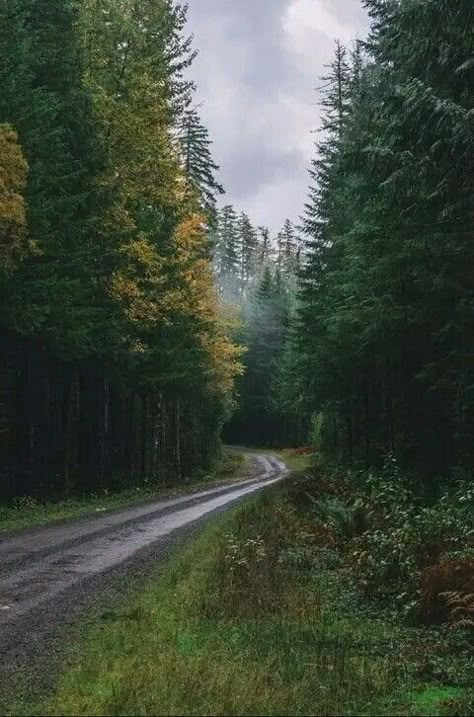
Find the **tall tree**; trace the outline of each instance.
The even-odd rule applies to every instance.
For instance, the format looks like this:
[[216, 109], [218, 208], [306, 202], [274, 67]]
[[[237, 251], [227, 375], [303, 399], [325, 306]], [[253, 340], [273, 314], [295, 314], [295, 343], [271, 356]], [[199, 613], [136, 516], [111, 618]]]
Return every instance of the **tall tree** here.
[[181, 119], [178, 132], [178, 138], [185, 176], [188, 182], [190, 190], [196, 193], [203, 210], [209, 217], [211, 223], [215, 223], [216, 202], [217, 196], [224, 193], [224, 189], [218, 182], [216, 177], [219, 167], [212, 158], [211, 151], [211, 142], [207, 128], [203, 125], [196, 109], [187, 109]]
[[278, 254], [277, 259], [277, 263], [280, 271], [287, 275], [295, 275], [299, 264], [300, 250], [299, 243], [296, 231], [290, 220], [286, 218], [284, 225], [277, 238]]
[[288, 328], [288, 296], [284, 286], [273, 273], [272, 267], [267, 266], [260, 281], [248, 297], [243, 309], [244, 326], [243, 331], [243, 342], [247, 349], [244, 358], [245, 371], [240, 384], [240, 394], [238, 410], [227, 428], [227, 436], [229, 440], [260, 445], [280, 445], [288, 436], [288, 430], [282, 425], [281, 418], [272, 406], [271, 391], [273, 375], [283, 350]]
[[449, 4], [443, 0], [399, 2], [366, 1], [373, 23], [365, 66], [360, 52], [354, 54], [352, 71], [340, 46], [327, 77], [323, 133], [312, 169], [312, 184], [305, 221], [310, 250], [300, 292], [298, 345], [311, 405], [325, 414], [334, 437], [332, 443], [347, 458], [375, 461], [386, 451], [393, 450], [406, 462], [428, 472], [441, 471], [459, 459], [470, 462], [468, 396], [472, 378], [464, 349], [473, 289], [470, 275], [458, 259], [471, 257], [472, 195], [472, 142], [467, 131], [469, 120], [469, 21], [470, 9], [466, 3]]
[[217, 453], [220, 428], [232, 400], [232, 383], [239, 370], [238, 353], [219, 314], [212, 277], [206, 221], [197, 192], [186, 192], [187, 180], [176, 148], [175, 126], [190, 101], [193, 87], [185, 75], [194, 55], [189, 39], [183, 35], [187, 9], [168, 0], [45, 0], [41, 3], [16, 0], [0, 7], [3, 40], [0, 46], [0, 124], [2, 154], [0, 215], [2, 250], [7, 233], [16, 247], [9, 260], [15, 270], [1, 275], [0, 300], [10, 310], [0, 317], [1, 462], [12, 474], [10, 489], [24, 493], [53, 483], [57, 489], [95, 487], [113, 483], [118, 474], [130, 480], [146, 476], [176, 479], [209, 462]]
[[259, 245], [257, 255], [257, 259], [258, 271], [263, 272], [265, 269], [273, 259], [274, 251], [272, 244], [272, 240], [270, 235], [270, 231], [268, 227], [261, 226], [258, 228], [259, 236]]
[[242, 294], [246, 293], [255, 273], [258, 248], [258, 235], [256, 230], [253, 226], [247, 214], [242, 212], [239, 219], [239, 227], [241, 251], [241, 290]]
[[218, 213], [217, 227], [215, 233], [214, 262], [219, 293], [226, 303], [234, 304], [239, 303], [241, 296], [241, 238], [239, 232], [239, 226], [238, 217], [232, 205], [225, 205]]

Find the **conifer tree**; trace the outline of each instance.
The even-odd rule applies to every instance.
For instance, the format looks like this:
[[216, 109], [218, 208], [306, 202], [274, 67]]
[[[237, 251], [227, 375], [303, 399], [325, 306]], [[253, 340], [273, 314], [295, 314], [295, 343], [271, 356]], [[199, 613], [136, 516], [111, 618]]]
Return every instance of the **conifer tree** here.
[[258, 235], [249, 218], [245, 212], [242, 212], [239, 219], [239, 226], [241, 253], [241, 292], [244, 296], [252, 281], [256, 269], [256, 265], [258, 248]]
[[469, 109], [469, 9], [465, 3], [449, 3], [442, 0], [399, 2], [366, 0], [373, 23], [365, 60], [357, 47], [351, 69], [340, 45], [327, 78], [323, 135], [312, 170], [312, 185], [305, 221], [309, 249], [300, 292], [298, 349], [311, 403], [315, 410], [323, 410], [333, 435], [331, 442], [344, 458], [374, 462], [387, 450], [427, 473], [445, 468], [459, 455], [470, 461], [466, 438], [471, 429], [464, 389], [473, 380], [460, 347], [466, 334], [466, 313], [452, 307], [471, 305], [472, 283], [456, 257], [471, 257], [469, 235], [472, 217], [471, 141], [466, 133]]
[[273, 250], [269, 227], [262, 226], [258, 228], [259, 235], [259, 245], [257, 255], [257, 262], [258, 272], [262, 273], [273, 259], [274, 250]]
[[278, 251], [277, 262], [278, 267], [281, 273], [288, 275], [295, 275], [298, 266], [299, 258], [299, 244], [295, 229], [289, 219], [286, 219], [284, 225], [277, 238]]
[[114, 472], [131, 479], [149, 476], [177, 479], [210, 461], [219, 449], [219, 430], [232, 402], [232, 384], [239, 370], [239, 352], [229, 338], [229, 331], [219, 314], [211, 267], [201, 197], [186, 191], [187, 179], [176, 151], [175, 126], [190, 101], [193, 86], [185, 75], [194, 55], [189, 38], [183, 37], [187, 9], [168, 0], [76, 0], [32, 2], [16, 0], [0, 6], [2, 37], [0, 45], [0, 124], [1, 149], [0, 252], [7, 234], [15, 250], [8, 252], [9, 271], [0, 278], [0, 300], [10, 311], [0, 317], [0, 387], [4, 388], [15, 374], [15, 392], [8, 391], [8, 405], [1, 418], [0, 462], [13, 472], [13, 491], [16, 473], [30, 476], [27, 490], [34, 490], [33, 478], [58, 487], [97, 488], [114, 479]]
[[189, 185], [190, 189], [196, 193], [203, 210], [209, 217], [212, 224], [215, 220], [216, 205], [217, 195], [224, 194], [224, 189], [217, 181], [215, 176], [219, 168], [212, 158], [211, 151], [211, 142], [208, 131], [202, 124], [196, 109], [187, 109], [181, 119], [178, 133], [178, 137], [184, 172]]
[[241, 241], [239, 233], [238, 217], [232, 205], [225, 205], [218, 213], [216, 236], [216, 243], [214, 251], [214, 261], [219, 293], [226, 303], [235, 304], [239, 303], [241, 296], [240, 278], [241, 274]]
[[[75, 30], [78, 19], [79, 4], [73, 0], [63, 3], [47, 2], [40, 4], [16, 0], [6, 8], [2, 7], [2, 35], [5, 39], [0, 49], [0, 78], [2, 85], [0, 104], [0, 118], [9, 122], [16, 131], [29, 167], [26, 196], [30, 234], [42, 258], [24, 262], [8, 291], [10, 298], [9, 323], [18, 330], [27, 331], [43, 329], [56, 344], [57, 349], [69, 354], [82, 346], [87, 352], [89, 315], [87, 305], [90, 301], [93, 243], [89, 243], [89, 233], [86, 218], [92, 198], [92, 181], [96, 159], [93, 155], [95, 134], [91, 126], [92, 119], [86, 91], [82, 89], [78, 57], [80, 42]], [[12, 67], [9, 63], [12, 56], [16, 58]], [[53, 294], [57, 301], [50, 301]]]

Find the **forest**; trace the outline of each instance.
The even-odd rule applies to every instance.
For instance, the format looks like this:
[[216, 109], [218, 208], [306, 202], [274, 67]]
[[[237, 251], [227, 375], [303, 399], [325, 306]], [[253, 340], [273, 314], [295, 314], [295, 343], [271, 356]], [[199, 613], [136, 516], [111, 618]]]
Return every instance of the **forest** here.
[[218, 188], [204, 130], [196, 113], [190, 110], [194, 87], [185, 74], [195, 55], [185, 31], [186, 9], [167, 0], [136, 3], [129, 0], [48, 0], [42, 3], [14, 0], [1, 6], [0, 87], [1, 196], [0, 201], [0, 299], [2, 310], [0, 325], [0, 492], [5, 496], [51, 491], [88, 490], [149, 478], [177, 481], [211, 460], [219, 448], [221, 426], [231, 407], [233, 378], [240, 372], [239, 349], [231, 340], [227, 320], [219, 308], [213, 277], [208, 229]]
[[364, 0], [372, 22], [369, 38], [347, 48], [338, 42], [317, 94], [324, 121], [310, 163], [310, 185], [302, 218], [288, 219], [276, 237], [223, 199], [210, 136], [196, 109], [192, 64], [196, 53], [186, 27], [187, 8], [168, 0], [11, 1], [0, 8], [0, 193], [0, 493], [3, 497], [119, 486], [145, 478], [179, 481], [212, 462], [220, 450], [222, 431], [226, 442], [279, 446], [314, 444], [315, 449], [349, 465], [378, 466], [391, 454], [406, 468], [430, 479], [472, 467], [474, 423], [474, 304], [472, 79], [472, 7], [469, 0]]
[[[473, 117], [472, 2], [365, 0], [372, 24], [369, 38], [346, 49], [339, 41], [317, 94], [324, 119], [310, 167], [311, 182], [298, 232], [288, 222], [277, 240], [273, 258], [267, 259], [265, 229], [256, 264], [266, 267], [248, 304], [246, 372], [242, 381], [244, 439], [256, 438], [262, 443], [301, 444], [309, 434], [317, 450], [349, 465], [378, 466], [391, 454], [410, 472], [434, 482], [453, 471], [469, 472], [473, 464], [474, 402], [474, 293]], [[232, 243], [227, 242], [219, 267], [230, 262]], [[222, 211], [223, 234], [232, 224], [232, 215]]]
[[[474, 115], [473, 0], [361, 0], [371, 26], [365, 39], [347, 40], [355, 17], [365, 13], [348, 0], [195, 0], [188, 5], [171, 0], [10, 0], [0, 3], [0, 714], [19, 715], [387, 715], [455, 717], [474, 714]], [[194, 80], [198, 49], [191, 31], [194, 10], [209, 34], [235, 25], [246, 30], [235, 41], [208, 48], [207, 71], [239, 61], [246, 81], [301, 83], [302, 61], [326, 38], [326, 67], [314, 83], [314, 142], [296, 138], [309, 173], [298, 186], [295, 215], [266, 201], [293, 184], [285, 169], [276, 193], [254, 190], [261, 178], [248, 177], [246, 158], [219, 140], [220, 102], [229, 102], [240, 140], [249, 144], [252, 165], [256, 138], [243, 133], [232, 72], [228, 87], [213, 81], [216, 96], [203, 99]], [[299, 54], [277, 46], [289, 10], [315, 22], [314, 46]], [[258, 123], [280, 131], [283, 161], [291, 133], [266, 110], [289, 110], [279, 93], [277, 105], [257, 102]], [[225, 186], [246, 167], [246, 194]], [[239, 167], [222, 181], [225, 162]], [[266, 27], [253, 22], [256, 2]], [[296, 40], [313, 39], [307, 25]], [[276, 62], [259, 55], [271, 46]]]

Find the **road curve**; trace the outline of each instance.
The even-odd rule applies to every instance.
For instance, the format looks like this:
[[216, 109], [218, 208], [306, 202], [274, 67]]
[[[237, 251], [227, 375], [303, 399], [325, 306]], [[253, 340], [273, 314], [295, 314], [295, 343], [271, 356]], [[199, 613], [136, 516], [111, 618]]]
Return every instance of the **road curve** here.
[[110, 595], [110, 586], [114, 576], [138, 577], [146, 572], [146, 564], [156, 564], [156, 560], [166, 552], [166, 547], [189, 532], [190, 528], [284, 477], [287, 472], [286, 466], [275, 457], [253, 453], [254, 469], [250, 479], [184, 496], [157, 501], [59, 525], [32, 530], [0, 540], [0, 690], [3, 677], [21, 668], [29, 669], [31, 659], [44, 659], [48, 642], [79, 608], [87, 607], [92, 598], [100, 602], [102, 595]]

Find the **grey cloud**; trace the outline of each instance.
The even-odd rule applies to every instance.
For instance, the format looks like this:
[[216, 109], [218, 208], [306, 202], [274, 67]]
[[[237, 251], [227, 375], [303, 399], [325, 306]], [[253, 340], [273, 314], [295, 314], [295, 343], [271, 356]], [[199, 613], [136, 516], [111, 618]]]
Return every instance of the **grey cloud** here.
[[[198, 101], [204, 103], [200, 111], [214, 142], [214, 155], [221, 168], [220, 177], [229, 193], [223, 201], [235, 201], [237, 210], [247, 210], [248, 204], [256, 215], [252, 217], [254, 223], [268, 224], [276, 231], [283, 215], [296, 219], [301, 213], [305, 201], [308, 182], [307, 171], [311, 149], [310, 131], [319, 123], [314, 90], [325, 63], [331, 61], [333, 43], [323, 32], [315, 32], [314, 43], [306, 55], [299, 48], [289, 46], [283, 23], [285, 13], [295, 0], [190, 0], [189, 27], [195, 36], [195, 45], [200, 53], [192, 72], [198, 86]], [[354, 37], [365, 22], [360, 0], [319, 0], [340, 23], [354, 28]], [[269, 200], [269, 196], [278, 198], [278, 208]]]
[[273, 151], [264, 145], [245, 144], [235, 153], [230, 154], [228, 158], [230, 169], [228, 175], [226, 168], [222, 173], [223, 180], [232, 190], [233, 196], [244, 204], [246, 199], [254, 196], [259, 187], [272, 183], [297, 178], [304, 158], [297, 151], [281, 152]]
[[[222, 56], [215, 59], [225, 61], [226, 50], [232, 47], [233, 51], [238, 51], [242, 58], [240, 78], [248, 87], [267, 94], [278, 84], [291, 81], [291, 68], [283, 50], [283, 30], [281, 26], [281, 17], [289, 0], [203, 0], [191, 0], [190, 10], [200, 53], [205, 54], [209, 48], [217, 47], [222, 49]], [[224, 34], [220, 37], [210, 37], [206, 30], [206, 17], [221, 20], [221, 29]]]
[[263, 32], [267, 29], [278, 25], [278, 19], [289, 0], [190, 0], [190, 5], [199, 6], [199, 13], [204, 18], [211, 15], [219, 15], [225, 18], [232, 26], [236, 33], [241, 34], [246, 30], [253, 34]]
[[356, 28], [361, 28], [361, 30], [367, 26], [367, 14], [362, 4], [362, 0], [321, 0], [327, 9], [329, 11], [339, 20], [345, 24], [354, 26]]

